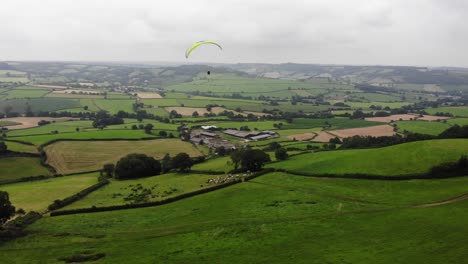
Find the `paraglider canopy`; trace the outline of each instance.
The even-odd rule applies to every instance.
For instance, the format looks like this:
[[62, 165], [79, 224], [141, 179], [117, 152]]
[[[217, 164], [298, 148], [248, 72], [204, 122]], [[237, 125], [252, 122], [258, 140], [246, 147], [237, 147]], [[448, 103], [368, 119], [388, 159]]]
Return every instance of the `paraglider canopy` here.
[[187, 50], [185, 54], [185, 57], [188, 58], [192, 52], [194, 50], [200, 46], [206, 44], [210, 44], [218, 46], [222, 51], [222, 46], [214, 41], [210, 40], [203, 40], [205, 41], [200, 41], [195, 43], [188, 49]]

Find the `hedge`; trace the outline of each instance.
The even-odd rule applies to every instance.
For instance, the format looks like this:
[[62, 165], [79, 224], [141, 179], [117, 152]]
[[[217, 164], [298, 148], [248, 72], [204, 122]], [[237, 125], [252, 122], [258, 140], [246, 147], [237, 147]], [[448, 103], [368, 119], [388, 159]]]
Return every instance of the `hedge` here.
[[[97, 207], [74, 209], [69, 210], [55, 211], [51, 212], [50, 216], [55, 216], [76, 214], [85, 213], [90, 213], [110, 211], [126, 209], [143, 208], [147, 207], [151, 207], [163, 205], [198, 195], [210, 192], [228, 187], [243, 182], [239, 179], [234, 181], [222, 184], [191, 192], [182, 194], [178, 196], [173, 197], [163, 200], [145, 203], [137, 204], [130, 204], [120, 205], [101, 207]], [[274, 171], [274, 169], [265, 169], [265, 170], [255, 173], [245, 178], [246, 181], [253, 179], [260, 176]]]
[[426, 179], [441, 179], [457, 177], [462, 177], [466, 175], [445, 175], [426, 173], [417, 174], [399, 175], [389, 176], [375, 175], [369, 174], [355, 173], [343, 174], [339, 175], [329, 174], [315, 174], [311, 173], [301, 172], [292, 171], [284, 169], [279, 169], [279, 168], [274, 171], [290, 174], [293, 175], [309, 177], [326, 178], [333, 178], [356, 179], [379, 180], [403, 180]]
[[63, 199], [64, 200], [56, 200], [51, 204], [48, 206], [48, 210], [52, 211], [55, 210], [62, 208], [76, 201], [81, 199], [90, 193], [108, 184], [109, 184], [109, 180], [106, 179], [101, 181], [96, 184], [89, 187], [73, 195]]

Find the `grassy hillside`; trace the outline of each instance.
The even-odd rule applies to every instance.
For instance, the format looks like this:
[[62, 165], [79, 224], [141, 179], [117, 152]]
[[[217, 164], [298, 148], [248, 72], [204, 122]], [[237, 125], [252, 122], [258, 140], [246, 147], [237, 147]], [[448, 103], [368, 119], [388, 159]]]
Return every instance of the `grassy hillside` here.
[[29, 157], [8, 157], [6, 158], [0, 158], [0, 182], [8, 181], [30, 176], [48, 175], [50, 174], [49, 170], [41, 165], [39, 158]]
[[306, 154], [293, 157], [285, 161], [271, 164], [267, 167], [279, 168], [299, 172], [325, 174], [335, 174], [340, 175], [350, 173], [354, 173], [378, 175], [396, 175], [415, 174], [427, 172], [433, 166], [445, 162], [457, 160], [462, 155], [468, 154], [468, 139], [451, 139], [449, 140], [437, 140], [414, 142], [387, 147], [374, 149], [348, 150], [343, 150]]
[[44, 147], [47, 154], [47, 162], [55, 168], [60, 173], [69, 173], [101, 169], [104, 164], [117, 162], [120, 158], [130, 153], [143, 153], [154, 157], [159, 160], [167, 153], [173, 156], [181, 152], [185, 152], [192, 156], [198, 156], [202, 154], [194, 147], [190, 143], [184, 142], [179, 139], [159, 139], [155, 140], [133, 141], [120, 140], [118, 141], [89, 141], [85, 142], [75, 141], [62, 141]]
[[98, 182], [97, 181], [98, 173], [94, 173], [92, 174], [87, 174], [54, 178], [37, 181], [12, 184], [1, 186], [0, 189], [9, 193], [10, 200], [15, 207], [24, 209], [26, 211], [34, 210], [35, 211], [42, 211], [48, 208], [47, 206], [57, 199], [62, 199], [72, 195]]
[[[334, 180], [314, 179], [280, 175], [266, 175], [251, 182], [241, 184], [160, 207], [44, 218], [28, 228], [29, 235], [5, 244], [0, 251], [1, 258], [9, 263], [54, 263], [60, 258], [73, 256], [85, 252], [89, 254], [106, 254], [99, 263], [147, 263], [151, 262], [180, 263], [342, 263], [394, 263], [395, 258], [408, 260], [414, 263], [464, 263], [466, 254], [462, 245], [468, 235], [465, 220], [468, 216], [468, 201], [438, 207], [416, 208], [401, 208], [401, 197], [412, 197], [402, 204], [412, 203], [434, 192], [436, 196], [428, 200], [447, 199], [459, 195], [462, 191], [460, 185], [466, 185], [466, 178], [454, 180], [431, 181], [433, 186], [427, 190], [409, 181], [396, 182], [394, 186], [388, 186], [392, 191], [387, 192], [385, 181], [381, 187], [365, 181], [356, 181], [356, 185], [347, 187], [345, 181], [339, 181], [339, 187], [334, 188]], [[376, 195], [381, 198], [369, 201], [359, 201], [345, 192], [354, 187], [368, 195]], [[324, 186], [330, 189], [319, 190]], [[392, 203], [397, 198], [397, 204]]]

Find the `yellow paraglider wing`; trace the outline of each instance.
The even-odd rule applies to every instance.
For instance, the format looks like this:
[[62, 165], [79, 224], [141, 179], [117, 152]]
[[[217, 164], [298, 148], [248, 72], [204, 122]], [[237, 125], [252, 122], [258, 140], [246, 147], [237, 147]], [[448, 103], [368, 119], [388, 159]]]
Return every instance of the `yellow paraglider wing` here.
[[197, 42], [194, 44], [186, 51], [185, 56], [187, 58], [189, 57], [193, 50], [194, 50], [200, 46], [206, 44], [210, 44], [218, 46], [222, 51], [222, 46], [214, 41], [208, 40], [204, 40], [206, 41], [201, 41]]

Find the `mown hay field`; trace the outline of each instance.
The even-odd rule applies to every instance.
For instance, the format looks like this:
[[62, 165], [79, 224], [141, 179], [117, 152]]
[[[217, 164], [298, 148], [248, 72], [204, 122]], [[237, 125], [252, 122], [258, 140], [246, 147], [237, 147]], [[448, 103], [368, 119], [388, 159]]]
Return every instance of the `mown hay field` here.
[[111, 163], [116, 163], [122, 157], [131, 153], [141, 153], [146, 154], [160, 160], [167, 152], [172, 156], [181, 152], [185, 152], [193, 157], [202, 155], [194, 146], [189, 143], [181, 141], [180, 139], [157, 139], [155, 140], [127, 141], [128, 140], [106, 141], [62, 141], [46, 146], [44, 149], [47, 155], [47, 163], [57, 169], [58, 173], [70, 173], [95, 170], [101, 169], [104, 164]]

